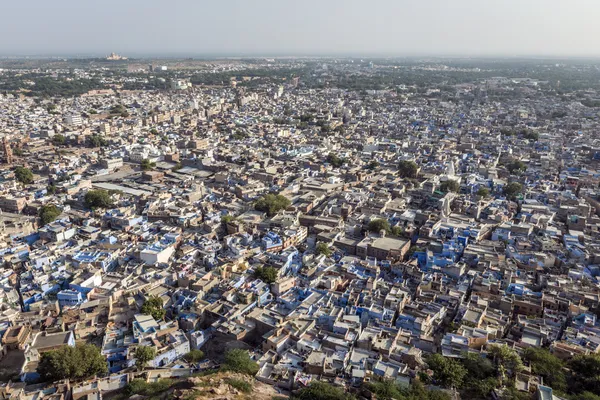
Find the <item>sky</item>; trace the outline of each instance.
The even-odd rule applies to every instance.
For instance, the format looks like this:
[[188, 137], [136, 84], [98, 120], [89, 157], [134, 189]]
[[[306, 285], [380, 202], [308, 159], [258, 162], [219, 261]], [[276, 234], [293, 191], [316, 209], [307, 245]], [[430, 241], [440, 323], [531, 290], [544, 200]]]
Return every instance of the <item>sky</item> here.
[[104, 55], [114, 52], [127, 56], [180, 56], [223, 55], [290, 56], [299, 55], [406, 56], [600, 56], [600, 47], [596, 44], [600, 36], [600, 0], [229, 0], [3, 0], [1, 9], [3, 17], [0, 26], [0, 55]]

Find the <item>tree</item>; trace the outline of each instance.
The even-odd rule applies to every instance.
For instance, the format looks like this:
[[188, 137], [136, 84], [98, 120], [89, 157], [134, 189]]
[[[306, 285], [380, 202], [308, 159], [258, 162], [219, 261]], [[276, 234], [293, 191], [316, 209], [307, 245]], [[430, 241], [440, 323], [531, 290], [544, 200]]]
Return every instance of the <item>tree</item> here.
[[366, 168], [370, 170], [373, 170], [380, 166], [380, 163], [374, 159], [367, 164]]
[[196, 363], [204, 359], [205, 357], [205, 353], [198, 349], [194, 349], [189, 352], [183, 356], [183, 359], [189, 363]]
[[148, 363], [150, 361], [155, 358], [156, 352], [155, 347], [143, 346], [136, 347], [134, 355], [136, 367], [140, 370], [143, 370]]
[[181, 162], [177, 162], [175, 166], [172, 169], [172, 171], [177, 171], [183, 168], [183, 166]]
[[230, 349], [225, 355], [225, 359], [222, 368], [227, 371], [229, 371], [251, 375], [255, 375], [258, 371], [259, 367], [257, 363], [252, 360], [247, 350], [237, 349]]
[[418, 173], [418, 168], [417, 164], [413, 161], [402, 160], [399, 162], [398, 169], [398, 173], [401, 178], [416, 178]]
[[17, 180], [23, 184], [29, 184], [33, 183], [34, 179], [33, 178], [33, 174], [31, 170], [27, 168], [20, 166], [15, 169], [14, 173]]
[[291, 398], [297, 400], [350, 400], [354, 398], [349, 394], [345, 393], [343, 389], [334, 386], [325, 382], [317, 381], [313, 381], [309, 386], [298, 391], [298, 393]]
[[87, 141], [89, 146], [92, 147], [102, 147], [107, 145], [108, 144], [107, 140], [102, 137], [102, 136], [96, 134], [90, 136]]
[[386, 400], [404, 399], [404, 395], [402, 390], [391, 380], [385, 380], [381, 381], [377, 381], [369, 382], [366, 386], [368, 390], [375, 394], [377, 399]]
[[85, 195], [84, 199], [85, 205], [89, 208], [109, 208], [113, 206], [111, 201], [109, 192], [105, 190], [100, 189], [98, 190], [89, 190]]
[[480, 187], [477, 192], [477, 196], [484, 198], [488, 197], [490, 192], [489, 191], [488, 189], [484, 187]]
[[53, 184], [51, 184], [47, 186], [47, 193], [52, 195], [56, 193], [57, 191], [57, 186]]
[[49, 223], [54, 221], [61, 213], [62, 212], [56, 205], [50, 204], [49, 205], [45, 205], [40, 208], [39, 212], [39, 216], [43, 226]]
[[493, 345], [488, 348], [488, 351], [495, 365], [502, 382], [503, 384], [506, 377], [515, 378], [517, 373], [523, 369], [522, 361], [519, 355], [512, 349], [506, 345]]
[[338, 168], [342, 166], [346, 161], [344, 158], [341, 158], [334, 153], [329, 153], [327, 157], [326, 161], [334, 167]]
[[289, 207], [291, 203], [289, 199], [282, 195], [268, 194], [258, 200], [255, 204], [255, 210], [266, 212], [268, 216], [272, 216], [276, 215], [279, 211], [284, 210]]
[[525, 163], [519, 160], [515, 160], [505, 165], [507, 166], [506, 167], [511, 174], [520, 174], [526, 171], [527, 167]]
[[598, 395], [600, 395], [600, 354], [593, 353], [595, 354], [583, 355], [578, 355], [571, 360], [568, 365], [572, 372], [568, 383], [570, 391], [575, 393], [588, 392]]
[[368, 230], [371, 232], [378, 233], [382, 231], [382, 230], [386, 232], [386, 233], [390, 231], [390, 225], [388, 221], [384, 219], [374, 219], [369, 222], [368, 226]]
[[221, 223], [226, 224], [234, 220], [235, 218], [231, 215], [225, 215], [221, 217]]
[[434, 379], [444, 386], [454, 388], [460, 387], [466, 376], [467, 370], [458, 362], [452, 359], [443, 356], [439, 354], [433, 354], [426, 360], [429, 367], [434, 373]]
[[154, 163], [147, 159], [143, 159], [140, 164], [141, 168], [143, 171], [147, 171], [152, 169], [157, 165]]
[[512, 182], [510, 183], [504, 187], [504, 195], [508, 198], [512, 200], [516, 199], [517, 195], [522, 193], [523, 189], [523, 187], [520, 183], [516, 182]]
[[53, 136], [52, 141], [53, 144], [57, 146], [60, 146], [65, 144], [66, 142], [66, 137], [60, 134], [56, 134], [58, 135]]
[[332, 252], [331, 250], [326, 243], [321, 242], [316, 245], [316, 254], [319, 255], [324, 255], [328, 257], [331, 256]]
[[264, 267], [259, 266], [255, 270], [254, 275], [257, 279], [261, 279], [262, 280], [266, 283], [270, 284], [276, 281], [278, 276], [278, 270], [275, 268], [270, 266]]
[[529, 347], [524, 352], [523, 358], [530, 363], [532, 370], [534, 373], [543, 377], [545, 383], [551, 386], [554, 390], [565, 391], [567, 388], [567, 382], [564, 370], [564, 363], [559, 358], [555, 356], [546, 349], [540, 348]]
[[107, 364], [98, 347], [90, 344], [79, 344], [74, 347], [68, 346], [64, 346], [58, 349], [42, 353], [36, 370], [44, 381], [55, 381], [65, 379], [86, 379], [95, 375], [103, 375], [108, 371]]
[[162, 298], [156, 296], [152, 296], [146, 300], [143, 304], [141, 308], [141, 314], [151, 315], [157, 321], [161, 320], [165, 317], [166, 311], [163, 307], [163, 302]]
[[460, 189], [460, 185], [457, 181], [453, 180], [445, 180], [440, 186], [440, 190], [445, 193], [449, 192], [453, 192], [457, 193]]

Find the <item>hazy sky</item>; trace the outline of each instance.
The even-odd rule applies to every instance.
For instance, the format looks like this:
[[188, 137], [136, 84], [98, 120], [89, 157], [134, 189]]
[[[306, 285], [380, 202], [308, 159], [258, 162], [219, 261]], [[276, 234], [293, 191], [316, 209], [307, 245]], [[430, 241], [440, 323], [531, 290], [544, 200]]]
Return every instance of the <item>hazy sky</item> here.
[[125, 55], [225, 54], [292, 55], [347, 54], [358, 55], [557, 55], [600, 56], [600, 0], [273, 0], [18, 0], [1, 0], [2, 21], [0, 25], [0, 54], [105, 54], [113, 51]]

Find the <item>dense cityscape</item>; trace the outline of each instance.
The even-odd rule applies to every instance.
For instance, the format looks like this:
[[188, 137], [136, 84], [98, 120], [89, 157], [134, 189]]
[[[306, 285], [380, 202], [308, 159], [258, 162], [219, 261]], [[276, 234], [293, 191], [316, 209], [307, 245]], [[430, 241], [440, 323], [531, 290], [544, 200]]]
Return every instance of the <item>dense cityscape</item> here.
[[0, 65], [0, 394], [1, 399], [288, 399], [520, 399], [600, 400], [600, 137], [600, 71], [596, 62], [582, 59], [344, 58], [280, 58], [140, 59], [114, 53], [100, 58], [1, 58]]

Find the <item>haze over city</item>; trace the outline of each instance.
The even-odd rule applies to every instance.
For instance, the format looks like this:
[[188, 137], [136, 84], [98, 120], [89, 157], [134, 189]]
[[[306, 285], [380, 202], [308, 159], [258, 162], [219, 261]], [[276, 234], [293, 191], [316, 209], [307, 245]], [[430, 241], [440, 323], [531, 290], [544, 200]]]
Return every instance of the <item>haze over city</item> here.
[[600, 37], [600, 2], [593, 0], [501, 0], [492, 1], [470, 0], [432, 0], [418, 1], [396, 0], [306, 0], [299, 2], [264, 0], [199, 1], [185, 0], [170, 2], [147, 0], [90, 2], [77, 0], [63, 0], [55, 2], [34, 0], [30, 1], [6, 1], [2, 6], [3, 22], [0, 26], [0, 34], [4, 39], [0, 45], [0, 55], [49, 55], [104, 54], [113, 51], [134, 56], [204, 55], [383, 55], [390, 56], [425, 55], [512, 56], [596, 56], [600, 54], [594, 39]]

